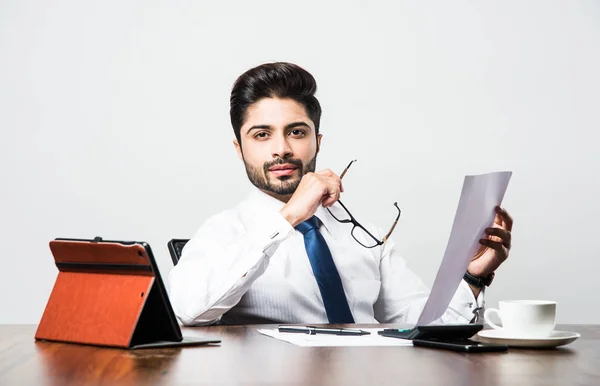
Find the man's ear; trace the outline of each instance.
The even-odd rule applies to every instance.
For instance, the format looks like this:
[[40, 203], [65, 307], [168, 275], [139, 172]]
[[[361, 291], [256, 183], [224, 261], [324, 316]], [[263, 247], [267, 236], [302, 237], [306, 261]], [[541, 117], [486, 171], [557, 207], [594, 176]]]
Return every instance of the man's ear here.
[[319, 153], [321, 146], [322, 134], [318, 134], [317, 139], [317, 153]]
[[236, 149], [239, 159], [243, 161], [243, 154], [241, 146], [237, 139], [236, 138], [233, 142], [234, 145]]

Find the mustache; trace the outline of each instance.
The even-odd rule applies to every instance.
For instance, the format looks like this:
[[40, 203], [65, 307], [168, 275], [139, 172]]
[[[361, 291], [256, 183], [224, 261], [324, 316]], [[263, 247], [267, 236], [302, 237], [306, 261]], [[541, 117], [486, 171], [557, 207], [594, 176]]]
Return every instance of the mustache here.
[[267, 174], [269, 168], [276, 165], [289, 164], [293, 165], [302, 170], [303, 169], [303, 165], [301, 160], [297, 159], [293, 159], [291, 158], [287, 159], [281, 158], [277, 158], [277, 159], [265, 163], [263, 169], [264, 169], [264, 173]]

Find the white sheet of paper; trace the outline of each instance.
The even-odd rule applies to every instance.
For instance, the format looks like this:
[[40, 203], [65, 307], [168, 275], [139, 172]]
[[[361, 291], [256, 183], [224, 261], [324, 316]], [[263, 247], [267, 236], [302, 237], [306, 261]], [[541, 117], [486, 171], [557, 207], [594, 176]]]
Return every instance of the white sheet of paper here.
[[346, 336], [323, 334], [312, 335], [299, 333], [281, 333], [276, 329], [258, 329], [258, 332], [264, 335], [296, 345], [306, 347], [326, 347], [341, 346], [345, 347], [354, 346], [412, 346], [412, 341], [404, 339], [386, 337], [376, 334], [383, 328], [361, 328], [361, 330], [370, 332], [372, 335], [352, 336]]
[[485, 228], [492, 226], [495, 216], [495, 206], [500, 205], [505, 193], [512, 175], [511, 171], [506, 171], [475, 175], [469, 175], [465, 177], [459, 202], [449, 240], [443, 258], [427, 301], [417, 323], [418, 326], [430, 324], [435, 321], [443, 315], [456, 291], [471, 260], [480, 245], [478, 240], [486, 236], [484, 232]]

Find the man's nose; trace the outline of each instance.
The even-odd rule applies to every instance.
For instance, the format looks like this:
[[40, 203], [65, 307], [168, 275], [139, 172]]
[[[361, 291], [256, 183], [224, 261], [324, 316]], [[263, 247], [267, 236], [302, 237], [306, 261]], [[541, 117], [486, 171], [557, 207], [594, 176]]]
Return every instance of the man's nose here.
[[283, 158], [283, 159], [291, 157], [293, 153], [288, 140], [287, 136], [283, 135], [278, 137], [274, 142], [274, 146], [272, 150], [272, 154], [273, 158]]

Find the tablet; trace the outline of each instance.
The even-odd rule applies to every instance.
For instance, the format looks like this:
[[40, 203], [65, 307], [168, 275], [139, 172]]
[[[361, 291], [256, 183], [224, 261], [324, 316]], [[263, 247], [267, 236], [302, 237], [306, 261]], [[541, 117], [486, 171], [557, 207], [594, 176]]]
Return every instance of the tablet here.
[[50, 241], [50, 249], [59, 272], [35, 335], [36, 340], [54, 341], [125, 348], [129, 349], [216, 344], [221, 340], [183, 337], [172, 308], [162, 279], [149, 244], [145, 242], [104, 240], [98, 236], [94, 240], [60, 238]]

